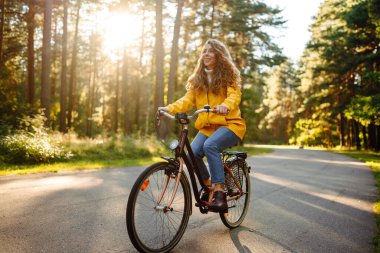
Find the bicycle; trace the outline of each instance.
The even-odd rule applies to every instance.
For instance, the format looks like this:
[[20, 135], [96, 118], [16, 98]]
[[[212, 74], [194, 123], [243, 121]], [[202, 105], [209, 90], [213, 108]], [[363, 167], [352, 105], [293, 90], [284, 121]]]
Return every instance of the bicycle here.
[[[174, 152], [174, 157], [161, 157], [166, 161], [156, 163], [145, 169], [137, 179], [132, 188], [128, 200], [126, 214], [126, 223], [129, 236], [135, 248], [142, 252], [167, 252], [174, 248], [180, 240], [184, 233], [188, 223], [189, 217], [192, 213], [192, 201], [191, 190], [188, 178], [184, 170], [184, 164], [186, 165], [197, 206], [202, 214], [209, 213], [208, 206], [212, 199], [213, 189], [206, 186], [201, 178], [199, 169], [196, 164], [188, 137], [188, 125], [191, 119], [203, 112], [215, 112], [208, 105], [204, 109], [196, 110], [191, 117], [182, 112], [173, 116], [164, 111], [158, 111], [158, 121], [162, 115], [177, 121], [182, 127], [179, 139], [171, 143], [170, 148]], [[244, 221], [249, 205], [251, 188], [249, 174], [251, 169], [246, 162], [247, 153], [238, 151], [225, 151], [221, 153], [224, 166], [225, 179], [224, 190], [227, 194], [228, 211], [218, 213], [224, 225], [229, 228], [236, 228]], [[208, 201], [201, 200], [201, 195], [207, 192], [210, 196]], [[197, 178], [201, 188], [198, 190]], [[185, 149], [187, 149], [188, 155], [186, 155]]]

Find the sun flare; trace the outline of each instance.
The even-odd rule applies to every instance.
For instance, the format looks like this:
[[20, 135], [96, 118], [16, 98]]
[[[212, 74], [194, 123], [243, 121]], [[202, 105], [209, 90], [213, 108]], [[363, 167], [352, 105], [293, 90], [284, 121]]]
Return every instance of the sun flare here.
[[136, 42], [141, 34], [141, 21], [139, 16], [129, 14], [125, 13], [110, 13], [106, 18], [105, 22], [104, 45], [104, 49], [107, 51], [111, 51], [121, 49], [130, 46]]

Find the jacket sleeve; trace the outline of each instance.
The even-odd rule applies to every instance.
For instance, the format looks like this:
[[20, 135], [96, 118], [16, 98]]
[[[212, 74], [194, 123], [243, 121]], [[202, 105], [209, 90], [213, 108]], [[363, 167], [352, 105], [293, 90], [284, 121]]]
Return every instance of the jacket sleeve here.
[[194, 105], [195, 107], [195, 94], [194, 90], [191, 89], [186, 92], [186, 93], [183, 97], [179, 99], [175, 102], [165, 107], [167, 108], [169, 113], [173, 114], [175, 113], [186, 112], [190, 110]]
[[228, 86], [227, 89], [227, 96], [225, 100], [223, 101], [222, 105], [225, 105], [230, 111], [238, 108], [241, 101], [241, 94], [242, 94], [239, 87], [238, 86], [234, 87]]

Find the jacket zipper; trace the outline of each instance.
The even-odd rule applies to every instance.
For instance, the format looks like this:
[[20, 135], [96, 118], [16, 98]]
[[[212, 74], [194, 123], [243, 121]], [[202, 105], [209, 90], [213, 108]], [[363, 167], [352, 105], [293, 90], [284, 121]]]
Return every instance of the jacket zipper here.
[[[209, 100], [209, 90], [207, 87], [207, 95], [206, 93], [207, 100], [207, 104], [210, 105]], [[209, 116], [210, 112], [207, 112], [207, 119], [206, 126], [210, 126], [209, 120]]]

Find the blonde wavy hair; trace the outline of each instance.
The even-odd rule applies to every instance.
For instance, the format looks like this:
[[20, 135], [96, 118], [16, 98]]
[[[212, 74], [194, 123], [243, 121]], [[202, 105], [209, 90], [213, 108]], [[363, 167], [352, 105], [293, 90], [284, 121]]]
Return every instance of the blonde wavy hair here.
[[[214, 94], [218, 94], [221, 92], [226, 95], [227, 86], [237, 87], [241, 80], [240, 76], [240, 72], [235, 65], [233, 61], [229, 51], [225, 45], [225, 44], [218, 40], [214, 39], [208, 39], [202, 48], [201, 55], [198, 61], [195, 69], [193, 73], [189, 78], [186, 87], [187, 90], [191, 89], [202, 90], [206, 91], [211, 90]], [[203, 53], [206, 45], [210, 45], [214, 52], [216, 56], [216, 65], [212, 72], [212, 76], [210, 86], [208, 82], [207, 74], [205, 70], [206, 66], [204, 65], [203, 58]]]

